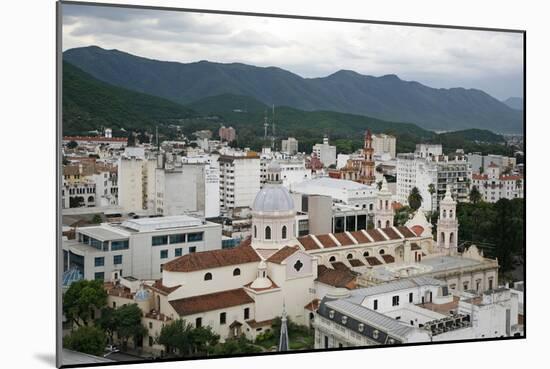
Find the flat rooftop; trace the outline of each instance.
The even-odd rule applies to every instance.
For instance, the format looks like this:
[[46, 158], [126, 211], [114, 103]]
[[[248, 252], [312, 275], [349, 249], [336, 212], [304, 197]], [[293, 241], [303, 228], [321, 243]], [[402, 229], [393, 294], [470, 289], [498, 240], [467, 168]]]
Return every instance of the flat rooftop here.
[[481, 262], [476, 260], [465, 258], [458, 256], [437, 256], [439, 257], [424, 258], [419, 264], [429, 266], [432, 268], [431, 272], [436, 272], [444, 270], [448, 270], [467, 267], [482, 264]]
[[138, 232], [144, 232], [186, 227], [196, 227], [204, 224], [201, 219], [185, 215], [180, 215], [176, 216], [159, 217], [149, 218], [143, 218], [127, 220], [122, 223], [121, 226]]
[[83, 227], [78, 228], [78, 232], [99, 240], [102, 241], [106, 241], [126, 239], [130, 236], [128, 233], [110, 226], [108, 225], [101, 225], [97, 226]]
[[341, 190], [371, 190], [372, 186], [367, 185], [348, 180], [337, 179], [328, 177], [321, 177], [304, 181], [293, 186], [291, 191], [300, 192], [317, 187], [322, 187]]

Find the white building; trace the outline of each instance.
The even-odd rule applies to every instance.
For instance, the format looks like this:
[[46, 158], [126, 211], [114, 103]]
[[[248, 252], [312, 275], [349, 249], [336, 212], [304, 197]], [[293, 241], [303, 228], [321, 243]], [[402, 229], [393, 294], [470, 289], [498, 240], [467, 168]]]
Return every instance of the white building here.
[[155, 179], [157, 164], [156, 158], [146, 158], [142, 150], [134, 150], [143, 148], [127, 148], [132, 150], [128, 151], [120, 157], [118, 164], [119, 205], [127, 212], [140, 212], [147, 211], [154, 213], [156, 206], [156, 179]]
[[328, 137], [323, 137], [323, 144], [316, 144], [313, 146], [312, 153], [316, 155], [316, 156], [326, 168], [331, 165], [336, 164], [336, 146], [329, 145], [329, 141]]
[[[439, 155], [441, 145], [430, 145], [422, 144], [417, 146], [416, 153], [397, 154], [397, 201], [405, 205], [408, 204], [408, 198], [413, 187], [417, 187], [423, 199], [421, 209], [425, 211], [436, 211], [439, 207], [439, 201], [444, 197], [447, 187], [450, 186], [453, 194], [458, 201], [468, 201], [471, 183], [472, 175], [471, 169], [467, 161], [462, 157], [458, 156], [452, 159], [447, 156]], [[429, 191], [433, 187], [433, 194]]]
[[295, 155], [298, 151], [298, 141], [293, 137], [288, 137], [288, 139], [284, 140], [281, 141], [281, 152], [285, 153], [289, 155]]
[[161, 265], [185, 254], [210, 250], [221, 249], [221, 225], [188, 216], [174, 216], [172, 217], [146, 218], [127, 220], [119, 224], [103, 224], [95, 226], [77, 228], [75, 240], [63, 240], [63, 252], [68, 269], [76, 268], [80, 271], [85, 279], [100, 279], [110, 280], [114, 272], [121, 276], [130, 276], [140, 279], [155, 279], [161, 277]]
[[261, 186], [263, 186], [267, 179], [267, 167], [272, 161], [276, 161], [281, 170], [281, 179], [283, 186], [289, 189], [294, 185], [310, 179], [312, 178], [312, 171], [310, 168], [306, 168], [305, 158], [301, 157], [287, 158], [273, 158], [273, 154], [261, 159]]
[[376, 197], [376, 185], [367, 185], [348, 180], [344, 180], [327, 177], [319, 177], [290, 186], [293, 193], [313, 195], [319, 195], [330, 196], [334, 202], [338, 202], [360, 209], [366, 209], [373, 210]]
[[476, 187], [481, 194], [484, 201], [494, 203], [502, 198], [511, 200], [515, 198], [524, 198], [524, 179], [523, 175], [515, 174], [505, 175], [501, 173], [501, 167], [493, 163], [489, 165], [485, 174], [472, 174], [472, 185]]
[[321, 301], [315, 317], [315, 349], [327, 348], [431, 342], [499, 337], [507, 337], [523, 334], [523, 328], [518, 322], [518, 300], [506, 289], [491, 290], [482, 294], [468, 293], [453, 295], [445, 283], [432, 278], [421, 277], [386, 283], [381, 285], [349, 291], [340, 289], [333, 290]]
[[62, 204], [62, 208], [65, 209], [79, 207], [104, 207], [118, 204], [118, 185], [117, 166], [93, 161], [79, 161], [77, 164], [63, 165]]
[[383, 156], [383, 154], [389, 154], [391, 160], [396, 157], [396, 137], [394, 136], [383, 134], [372, 134], [372, 143], [374, 151], [374, 155], [379, 156]]
[[260, 159], [257, 155], [239, 156], [231, 156], [221, 155], [218, 160], [220, 173], [220, 207], [222, 211], [232, 211], [236, 208], [245, 207], [251, 207], [255, 197], [260, 189]]
[[492, 164], [498, 166], [501, 172], [501, 173], [508, 169], [509, 170], [514, 170], [516, 166], [516, 157], [508, 157], [500, 155], [490, 154], [484, 156], [479, 153], [471, 153], [466, 155], [467, 161], [470, 163], [473, 173], [489, 173], [489, 166]]

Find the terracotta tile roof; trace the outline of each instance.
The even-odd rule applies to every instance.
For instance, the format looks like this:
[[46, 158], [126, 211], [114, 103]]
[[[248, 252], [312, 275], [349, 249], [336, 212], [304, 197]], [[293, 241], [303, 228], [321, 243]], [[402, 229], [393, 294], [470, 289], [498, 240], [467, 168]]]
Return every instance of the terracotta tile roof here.
[[366, 265], [363, 262], [358, 259], [349, 259], [348, 261], [352, 267], [358, 267]]
[[394, 240], [403, 239], [390, 227], [381, 229], [391, 240]]
[[250, 327], [255, 329], [256, 328], [268, 326], [271, 326], [273, 321], [272, 319], [262, 321], [258, 322], [257, 321], [253, 319], [254, 320], [249, 320], [245, 322], [250, 326]]
[[418, 244], [414, 243], [412, 243], [411, 246], [411, 250], [421, 250], [421, 248]]
[[341, 270], [331, 269], [323, 265], [318, 265], [318, 276], [316, 281], [332, 286], [337, 287], [342, 287], [350, 289], [355, 287], [356, 276], [349, 270]]
[[308, 236], [304, 236], [300, 237], [297, 239], [304, 248], [305, 250], [309, 250], [320, 249], [320, 248], [317, 244], [311, 237], [310, 235], [306, 235]]
[[259, 262], [261, 259], [251, 246], [244, 244], [242, 244], [234, 248], [228, 249], [214, 250], [187, 254], [164, 264], [163, 266], [163, 270], [174, 272], [191, 272], [201, 270], [254, 262]]
[[355, 243], [349, 237], [346, 233], [335, 233], [334, 236], [339, 242], [342, 246], [345, 246], [352, 245]]
[[411, 231], [408, 227], [404, 226], [400, 226], [396, 227], [401, 234], [405, 237], [408, 238], [417, 237], [417, 235]]
[[485, 174], [472, 174], [472, 179], [477, 180], [484, 180], [488, 179], [488, 176]]
[[329, 248], [338, 246], [332, 238], [327, 234], [323, 235], [316, 235], [316, 237], [320, 242], [323, 246], [325, 248]]
[[243, 288], [236, 289], [203, 295], [202, 295], [173, 300], [169, 301], [170, 304], [180, 316], [184, 316], [203, 312], [217, 310], [230, 307], [253, 303], [255, 302], [246, 292]]
[[375, 229], [369, 229], [371, 230], [367, 230], [367, 232], [375, 242], [386, 241], [386, 239]]
[[396, 260], [395, 259], [392, 255], [383, 254], [385, 255], [381, 255], [381, 256], [386, 263], [392, 263]]
[[266, 290], [279, 288], [279, 287], [270, 277], [266, 277], [272, 282], [271, 286], [263, 288], [252, 288], [251, 286], [254, 281], [253, 281], [243, 286], [249, 288], [255, 291], [262, 291]]
[[510, 175], [506, 176], [502, 175], [504, 176], [500, 176], [500, 180], [523, 180], [523, 176], [519, 175]]
[[350, 232], [353, 237], [361, 244], [365, 243], [369, 243], [371, 241], [360, 231], [353, 231], [355, 232]]
[[313, 300], [304, 306], [304, 308], [311, 311], [315, 311], [318, 309], [320, 300], [318, 299], [313, 299]]
[[272, 255], [267, 259], [268, 262], [280, 264], [287, 258], [293, 254], [297, 251], [298, 251], [298, 246], [285, 246], [279, 250]]
[[373, 256], [368, 256], [370, 257], [366, 257], [366, 260], [370, 266], [381, 265], [382, 263], [377, 257]]
[[163, 285], [162, 280], [163, 279], [157, 279], [159, 280], [155, 280], [154, 284], [149, 287], [152, 288], [164, 295], [167, 295], [179, 288], [182, 285], [173, 286], [175, 287], [168, 287]]
[[129, 299], [133, 299], [135, 294], [131, 292], [130, 289], [122, 285], [115, 285], [110, 282], [104, 283], [104, 287], [106, 291], [109, 296], [115, 296], [124, 298]]
[[414, 225], [411, 229], [417, 236], [419, 236], [424, 232], [424, 228], [422, 226], [418, 225]]
[[349, 270], [349, 268], [344, 264], [346, 263], [340, 262], [332, 262], [331, 265], [332, 265], [334, 269], [339, 270]]

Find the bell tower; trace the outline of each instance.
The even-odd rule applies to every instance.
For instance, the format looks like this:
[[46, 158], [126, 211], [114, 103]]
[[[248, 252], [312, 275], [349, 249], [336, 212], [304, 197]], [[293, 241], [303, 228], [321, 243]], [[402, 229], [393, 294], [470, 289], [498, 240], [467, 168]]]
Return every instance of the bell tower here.
[[364, 158], [362, 163], [361, 168], [360, 182], [367, 184], [371, 184], [375, 182], [375, 177], [374, 172], [375, 168], [374, 157], [374, 149], [372, 145], [372, 135], [370, 129], [366, 129], [364, 141], [363, 154]]
[[377, 196], [374, 215], [374, 228], [385, 228], [393, 226], [394, 214], [391, 199], [392, 195], [388, 188], [388, 184], [385, 178], [383, 176], [381, 189], [378, 191]]
[[448, 254], [455, 254], [457, 251], [458, 241], [457, 243], [458, 235], [458, 222], [456, 216], [456, 201], [452, 198], [450, 186], [448, 184], [446, 190], [444, 199], [440, 201], [439, 218], [437, 224], [437, 247], [438, 251]]

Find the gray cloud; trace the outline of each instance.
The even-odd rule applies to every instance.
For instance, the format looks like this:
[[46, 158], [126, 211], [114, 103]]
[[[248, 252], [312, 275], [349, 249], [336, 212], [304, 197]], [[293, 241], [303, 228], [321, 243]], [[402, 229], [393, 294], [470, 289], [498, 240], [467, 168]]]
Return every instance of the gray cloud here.
[[96, 45], [109, 49], [116, 49], [154, 59], [185, 62], [208, 60], [220, 62], [239, 62], [261, 66], [277, 66], [306, 77], [323, 77], [344, 68], [361, 73], [374, 75], [395, 74], [406, 80], [415, 80], [433, 87], [460, 87], [481, 89], [500, 99], [512, 96], [521, 96], [523, 88], [523, 35], [509, 33], [334, 22], [224, 15], [77, 5], [63, 5], [63, 49], [83, 46]]

